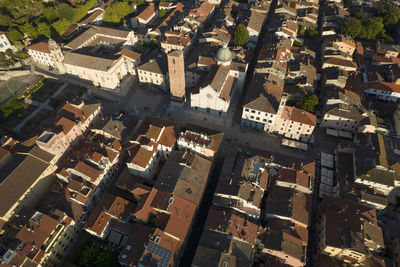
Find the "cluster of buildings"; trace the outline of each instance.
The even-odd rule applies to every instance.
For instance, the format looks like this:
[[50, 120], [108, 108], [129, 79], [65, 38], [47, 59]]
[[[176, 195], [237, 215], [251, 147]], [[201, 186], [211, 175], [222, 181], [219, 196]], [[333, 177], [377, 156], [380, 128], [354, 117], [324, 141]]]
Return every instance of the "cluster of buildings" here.
[[[357, 42], [339, 33], [341, 21], [351, 13], [341, 0], [330, 0], [320, 7], [318, 1], [291, 2], [282, 0], [275, 2], [259, 0], [248, 3], [214, 0], [194, 2], [192, 7], [179, 1], [139, 5], [119, 29], [102, 26], [105, 9], [115, 3], [111, 0], [93, 8], [84, 19], [70, 27], [62, 36], [63, 42], [51, 40], [26, 47], [34, 62], [56, 69], [59, 73], [84, 80], [104, 89], [118, 91], [126, 76], [133, 75], [143, 87], [156, 87], [170, 94], [171, 104], [181, 109], [186, 103], [192, 111], [226, 119], [233, 114], [237, 100], [241, 100], [241, 126], [279, 135], [283, 144], [299, 148], [308, 143], [320, 144], [321, 151], [301, 159], [230, 144], [223, 132], [149, 116], [141, 120], [129, 114], [105, 116], [99, 103], [77, 101], [65, 103], [40, 124], [40, 134], [24, 142], [5, 137], [0, 139], [0, 262], [6, 266], [53, 266], [64, 263], [64, 256], [72, 253], [81, 230], [119, 250], [118, 261], [122, 266], [178, 266], [189, 246], [195, 252], [191, 266], [294, 266], [305, 266], [313, 262], [316, 266], [386, 266], [388, 247], [396, 256], [400, 250], [400, 239], [382, 218], [387, 211], [398, 206], [400, 178], [400, 110], [396, 105], [400, 96], [400, 76], [399, 45]], [[235, 28], [243, 22], [249, 33], [249, 41], [244, 47], [232, 45]], [[307, 34], [316, 30], [317, 23], [322, 23], [321, 44], [315, 52], [307, 48]], [[319, 95], [321, 111], [318, 116], [305, 110], [303, 103]], [[251, 60], [256, 64], [247, 91], [242, 92]], [[205, 194], [212, 194], [210, 210], [203, 210]], [[9, 45], [4, 33], [0, 32], [0, 51]], [[314, 133], [318, 124], [327, 134], [316, 140]], [[369, 3], [354, 1], [345, 5], [358, 8]], [[197, 245], [190, 239], [193, 233], [201, 237]], [[332, 142], [339, 145], [328, 154]], [[323, 63], [318, 70], [317, 58]]]
[[112, 118], [102, 115], [101, 104], [79, 103], [65, 103], [40, 125], [43, 133], [22, 143], [6, 137], [1, 140], [1, 209], [0, 260], [6, 266], [28, 266], [33, 265], [54, 266], [63, 262], [63, 257], [70, 254], [76, 248], [80, 233], [84, 229], [87, 233], [121, 248], [118, 260], [124, 266], [161, 263], [166, 266], [178, 264], [184, 250], [208, 182], [210, 174], [224, 134], [190, 125], [184, 126], [154, 117], [148, 117], [133, 131], [137, 121], [128, 115]]
[[312, 182], [315, 170], [315, 162], [302, 160], [295, 158], [286, 158], [281, 155], [255, 151], [250, 152], [241, 148], [236, 147], [231, 149], [224, 162], [209, 212], [192, 265], [197, 266], [204, 266], [208, 264], [226, 266], [236, 265], [245, 266], [251, 265], [255, 261], [264, 266], [285, 266], [280, 264], [286, 263], [291, 266], [305, 266], [307, 259], [307, 252], [311, 211]]
[[[316, 85], [317, 79], [315, 63], [315, 53], [304, 47], [293, 46], [297, 37], [298, 27], [307, 27], [316, 23], [315, 11], [318, 10], [318, 3], [313, 1], [300, 4], [295, 8], [290, 7], [287, 2], [279, 2], [269, 24], [265, 26], [266, 33], [257, 57], [254, 73], [244, 100], [241, 121], [242, 126], [251, 127], [270, 133], [277, 133], [285, 138], [306, 143], [312, 142], [314, 129], [316, 125], [316, 115], [289, 104], [290, 100], [300, 98], [313, 93]], [[258, 36], [266, 17], [252, 15], [249, 25], [259, 25], [259, 31], [254, 33], [254, 36]], [[252, 21], [258, 19], [258, 22]]]

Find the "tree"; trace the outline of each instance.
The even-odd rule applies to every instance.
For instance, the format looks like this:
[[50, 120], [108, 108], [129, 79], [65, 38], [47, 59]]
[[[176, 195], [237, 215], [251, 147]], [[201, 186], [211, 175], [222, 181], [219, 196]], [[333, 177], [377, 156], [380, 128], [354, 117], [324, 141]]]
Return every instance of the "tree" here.
[[37, 25], [38, 31], [41, 34], [47, 37], [48, 38], [49, 38], [51, 34], [51, 30], [50, 25], [44, 22], [42, 22]]
[[313, 94], [312, 95], [304, 96], [301, 101], [301, 109], [302, 109], [308, 112], [313, 113], [315, 112], [315, 108], [316, 108], [319, 102], [319, 100], [317, 96]]
[[13, 20], [10, 16], [6, 15], [0, 14], [0, 26], [10, 26], [13, 21]]
[[165, 16], [166, 15], [166, 11], [164, 9], [160, 9], [158, 13], [158, 16], [161, 18]]
[[13, 28], [9, 30], [6, 34], [9, 40], [13, 43], [15, 43], [22, 40], [23, 38], [23, 36], [17, 29]]
[[55, 9], [56, 8], [49, 6], [51, 7], [45, 7], [43, 10], [43, 15], [50, 23], [56, 20], [57, 19], [57, 15]]
[[362, 27], [361, 21], [359, 19], [352, 17], [346, 17], [343, 21], [340, 28], [340, 32], [346, 36], [349, 36], [353, 38], [354, 39], [361, 33]]
[[134, 7], [130, 5], [126, 2], [119, 2], [105, 9], [104, 22], [105, 22], [116, 25], [121, 23], [122, 19], [134, 11]]
[[63, 18], [64, 19], [61, 19], [55, 22], [51, 25], [58, 34], [61, 34], [69, 27], [70, 23], [70, 22]]
[[74, 10], [72, 7], [65, 3], [60, 3], [62, 4], [57, 5], [56, 9], [56, 13], [59, 18], [63, 18], [71, 22], [74, 17]]
[[240, 24], [236, 29], [234, 35], [234, 44], [239, 46], [243, 46], [247, 44], [249, 37], [249, 33], [246, 27], [242, 24]]
[[37, 38], [38, 33], [36, 29], [33, 25], [32, 23], [27, 23], [23, 25], [20, 28], [22, 32], [26, 34], [30, 37], [35, 38]]
[[360, 34], [359, 35], [360, 38], [371, 40], [376, 40], [377, 35], [380, 34], [384, 33], [384, 29], [383, 18], [379, 17], [375, 17], [368, 19], [365, 24], [364, 23]]

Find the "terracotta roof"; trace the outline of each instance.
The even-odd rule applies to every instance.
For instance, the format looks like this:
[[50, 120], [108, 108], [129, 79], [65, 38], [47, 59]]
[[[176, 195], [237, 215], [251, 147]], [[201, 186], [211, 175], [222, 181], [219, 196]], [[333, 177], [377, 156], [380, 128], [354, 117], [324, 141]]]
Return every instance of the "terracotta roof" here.
[[205, 229], [211, 230], [223, 233], [228, 233], [237, 238], [250, 244], [255, 245], [256, 239], [257, 237], [258, 225], [255, 224], [231, 212], [212, 206], [209, 211], [207, 219], [204, 228]]
[[356, 48], [356, 44], [355, 42], [344, 37], [344, 35], [340, 35], [340, 38], [339, 36], [338, 40], [335, 41], [340, 42], [341, 42], [345, 44], [354, 48]]
[[102, 14], [104, 13], [104, 10], [96, 10], [85, 18], [84, 18], [80, 21], [77, 23], [82, 24], [88, 24], [95, 20], [96, 19]]
[[136, 61], [136, 60], [140, 59], [140, 54], [127, 48], [123, 48], [120, 53], [124, 56], [132, 59]]
[[196, 155], [192, 153], [181, 151], [172, 151], [168, 159], [165, 163], [154, 186], [159, 190], [172, 193], [188, 200], [194, 203], [199, 204], [206, 186], [211, 166], [211, 161], [202, 157]]
[[144, 147], [140, 147], [136, 154], [133, 157], [131, 161], [131, 163], [135, 164], [141, 167], [145, 168], [148, 164], [153, 155], [155, 154], [158, 146], [159, 145], [153, 142], [152, 143], [152, 148], [153, 149], [149, 150]]
[[[325, 234], [326, 238], [325, 245], [340, 248], [350, 248], [361, 253], [366, 254], [367, 252], [367, 240], [376, 240], [377, 244], [382, 245], [382, 230], [378, 225], [376, 211], [372, 208], [356, 203], [350, 200], [325, 196], [320, 205], [320, 213], [325, 216]], [[368, 228], [366, 233], [364, 227], [366, 226]], [[338, 234], [338, 229], [340, 229], [340, 234]], [[372, 224], [371, 228], [368, 224]], [[353, 233], [359, 233], [356, 235]]]
[[297, 184], [306, 188], [310, 189], [311, 186], [310, 182], [310, 178], [307, 174], [307, 173], [293, 169], [283, 168], [279, 168], [277, 174], [277, 178], [276, 176], [277, 181], [288, 182], [288, 183]]
[[123, 221], [127, 220], [130, 214], [135, 210], [136, 206], [131, 202], [118, 196], [115, 196], [108, 193], [104, 193], [101, 198], [99, 202], [87, 220], [86, 227], [100, 236], [103, 232], [105, 228], [112, 218], [116, 218]]
[[73, 24], [67, 28], [61, 35], [61, 37], [65, 38], [69, 36], [71, 34], [80, 27], [76, 24]]
[[265, 213], [278, 216], [285, 217], [299, 223], [303, 224], [307, 226], [310, 220], [311, 204], [311, 197], [310, 195], [294, 189], [285, 187], [274, 186], [270, 193], [268, 197], [266, 209]]
[[158, 143], [167, 147], [171, 147], [175, 144], [176, 140], [175, 131], [174, 126], [169, 126], [164, 128], [161, 134], [161, 135], [157, 141]]
[[215, 4], [212, 4], [206, 1], [204, 2], [200, 5], [200, 9], [201, 9], [208, 13], [209, 14], [214, 10], [215, 6]]
[[185, 199], [178, 196], [174, 195], [174, 199], [172, 203], [168, 205], [167, 211], [171, 213], [170, 217], [166, 226], [164, 230], [165, 232], [178, 238], [182, 242], [185, 240], [186, 236], [189, 232], [190, 226], [197, 207], [197, 205]]
[[148, 6], [138, 15], [136, 16], [139, 18], [146, 21], [153, 16], [156, 12], [156, 7], [153, 5], [151, 4]]
[[237, 80], [235, 77], [229, 75], [219, 95], [219, 99], [220, 98], [226, 101], [229, 101]]
[[128, 168], [126, 165], [115, 182], [115, 186], [124, 190], [131, 192], [134, 194], [136, 193], [132, 192], [138, 188], [144, 188], [148, 189], [148, 194], [151, 190], [151, 188], [146, 186], [144, 187], [141, 186], [145, 186], [141, 184], [142, 180], [142, 179], [130, 173]]
[[265, 14], [258, 12], [252, 12], [251, 16], [249, 20], [248, 25], [247, 27], [257, 32], [261, 32], [262, 27], [265, 19], [266, 19], [266, 14]]
[[78, 161], [74, 168], [75, 170], [89, 177], [90, 177], [91, 181], [93, 181], [93, 182], [97, 180], [101, 173], [101, 171], [94, 168], [86, 164], [82, 161]]
[[324, 64], [328, 64], [332, 65], [348, 67], [357, 68], [357, 64], [355, 62], [348, 60], [338, 58], [334, 57], [330, 57], [324, 61]]
[[48, 43], [44, 42], [40, 42], [35, 44], [34, 44], [27, 47], [28, 50], [32, 50], [37, 51], [44, 53], [50, 54], [50, 51]]
[[135, 211], [134, 216], [135, 216], [141, 219], [146, 220], [148, 217], [150, 213], [156, 214], [157, 213], [152, 207], [151, 209], [151, 204], [154, 198], [158, 191], [157, 189], [153, 187], [150, 192], [151, 193], [140, 199], [140, 200], [138, 203], [137, 209]]
[[213, 57], [209, 57], [199, 56], [198, 61], [198, 65], [202, 65], [207, 66], [215, 65], [216, 63]]
[[49, 216], [45, 215], [41, 213], [37, 212], [32, 217], [23, 227], [16, 236], [16, 238], [26, 243], [33, 244], [36, 248], [40, 248], [45, 241], [49, 238], [52, 232], [57, 228], [58, 222], [54, 219]]
[[306, 111], [299, 109], [295, 107], [284, 106], [283, 109], [281, 117], [285, 119], [309, 125], [316, 126], [316, 116]]
[[368, 88], [384, 91], [394, 92], [396, 93], [400, 93], [400, 85], [394, 83], [384, 82], [368, 82], [370, 83], [365, 83], [364, 86], [365, 89]]

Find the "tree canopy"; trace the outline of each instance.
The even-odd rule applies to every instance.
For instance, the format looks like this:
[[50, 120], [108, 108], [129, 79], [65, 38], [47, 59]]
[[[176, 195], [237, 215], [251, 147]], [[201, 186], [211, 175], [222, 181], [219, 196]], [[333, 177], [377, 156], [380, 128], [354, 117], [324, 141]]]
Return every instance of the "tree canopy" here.
[[317, 96], [313, 94], [311, 95], [309, 95], [302, 98], [301, 103], [301, 108], [306, 111], [312, 113], [313, 113], [315, 112], [315, 108], [318, 106], [319, 100]]
[[105, 9], [104, 22], [117, 25], [121, 23], [122, 19], [134, 11], [134, 7], [129, 4], [126, 2], [119, 2]]
[[52, 22], [56, 20], [58, 18], [54, 7], [48, 6], [50, 7], [47, 7], [43, 8], [43, 16], [48, 20], [46, 21]]
[[48, 38], [49, 38], [51, 34], [51, 30], [50, 25], [45, 22], [40, 22], [39, 24], [38, 22], [37, 28], [39, 33], [47, 37]]
[[353, 39], [358, 38], [370, 40], [382, 39], [387, 42], [393, 42], [393, 38], [389, 34], [394, 31], [394, 30], [400, 17], [400, 8], [393, 5], [389, 5], [389, 6], [380, 10], [377, 15], [371, 18], [367, 19], [362, 8], [351, 17], [345, 18], [342, 23], [340, 29], [341, 33], [347, 36], [351, 36]]
[[6, 34], [8, 39], [13, 43], [15, 43], [22, 40], [23, 38], [23, 36], [17, 29], [13, 28], [14, 29], [10, 29]]
[[341, 33], [345, 34], [344, 35], [352, 37], [354, 39], [360, 34], [362, 27], [361, 21], [358, 19], [354, 17], [346, 17], [343, 21], [340, 28]]
[[10, 24], [14, 21], [13, 20], [10, 16], [6, 15], [0, 14], [0, 26], [7, 26], [12, 25]]
[[234, 36], [234, 44], [239, 46], [243, 46], [247, 44], [248, 42], [249, 37], [249, 33], [245, 25], [241, 24], [239, 25], [238, 25], [235, 31]]
[[69, 5], [65, 3], [58, 4], [55, 11], [57, 15], [61, 20], [63, 18], [70, 21], [74, 18], [74, 8], [73, 8]]

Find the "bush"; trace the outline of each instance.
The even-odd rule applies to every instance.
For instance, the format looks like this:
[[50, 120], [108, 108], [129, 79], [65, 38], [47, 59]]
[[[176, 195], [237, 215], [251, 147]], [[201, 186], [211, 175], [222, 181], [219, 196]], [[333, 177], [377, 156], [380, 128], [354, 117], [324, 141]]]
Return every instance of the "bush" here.
[[249, 37], [249, 33], [246, 27], [242, 24], [240, 24], [236, 29], [234, 35], [234, 44], [236, 45], [243, 46], [247, 44]]

